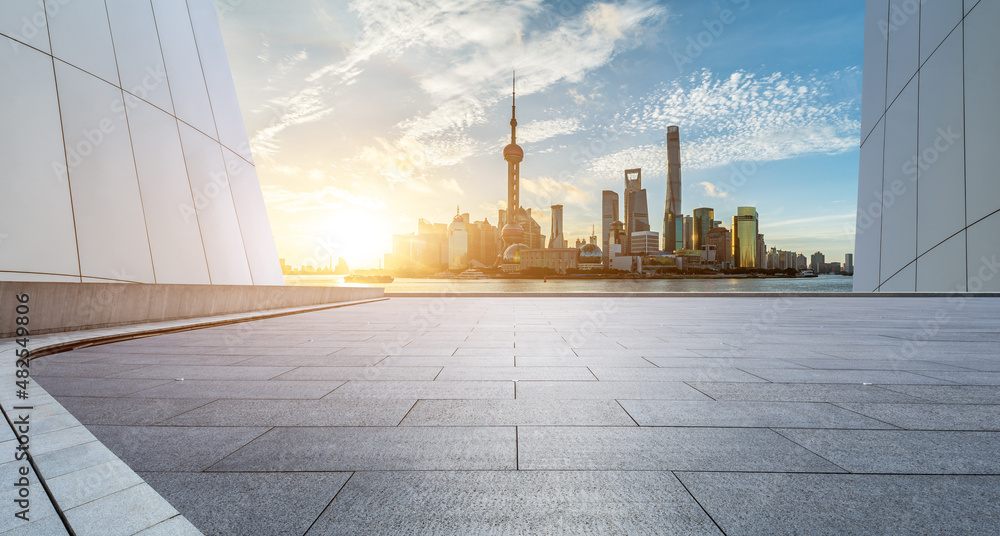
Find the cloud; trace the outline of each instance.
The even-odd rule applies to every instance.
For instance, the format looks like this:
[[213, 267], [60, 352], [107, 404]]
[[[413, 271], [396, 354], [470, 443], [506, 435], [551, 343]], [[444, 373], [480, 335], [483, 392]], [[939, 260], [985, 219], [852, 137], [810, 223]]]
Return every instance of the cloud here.
[[729, 197], [729, 193], [718, 187], [712, 183], [708, 182], [700, 182], [699, 184], [704, 188], [704, 192], [707, 196], [715, 198], [724, 198]]
[[[589, 191], [583, 190], [567, 181], [561, 181], [548, 177], [540, 177], [535, 180], [521, 178], [521, 189], [529, 195], [525, 196], [534, 199], [535, 203], [544, 206], [549, 206], [553, 204], [571, 204], [586, 206], [594, 199], [594, 195]], [[523, 202], [522, 201], [522, 206], [530, 203]]]
[[262, 185], [262, 191], [265, 202], [269, 210], [277, 210], [291, 213], [303, 211], [323, 210], [330, 210], [342, 207], [346, 204], [371, 210], [384, 210], [386, 206], [383, 200], [369, 196], [361, 195], [333, 186], [328, 186], [306, 192], [296, 192], [278, 186]]
[[657, 143], [635, 144], [630, 148], [594, 160], [589, 167], [593, 173], [606, 176], [631, 166], [640, 166], [653, 172], [665, 173], [665, 140], [661, 142], [669, 125], [679, 125], [681, 129], [682, 165], [687, 169], [703, 169], [722, 166], [741, 161], [775, 161], [813, 154], [838, 154], [855, 149], [859, 142], [858, 104], [853, 95], [835, 95], [845, 79], [860, 75], [858, 68], [850, 68], [824, 76], [815, 75], [805, 76], [776, 73], [761, 75], [740, 70], [722, 79], [706, 69], [681, 80], [663, 84], [616, 115], [610, 129], [640, 140], [655, 135]]
[[327, 116], [333, 112], [332, 108], [327, 105], [324, 91], [321, 87], [310, 86], [284, 97], [272, 98], [264, 108], [272, 115], [272, 119], [268, 126], [258, 130], [250, 140], [254, 155], [271, 155], [279, 151], [278, 135], [289, 127], [315, 121]]
[[[578, 118], [570, 118], [566, 119], [559, 119], [532, 121], [523, 126], [518, 125], [518, 139], [519, 143], [537, 143], [551, 138], [576, 132], [583, 129]], [[510, 138], [504, 138], [504, 143]]]
[[464, 195], [464, 192], [461, 187], [455, 179], [443, 179], [439, 181], [440, 187], [445, 191], [449, 191], [455, 193], [459, 195]]

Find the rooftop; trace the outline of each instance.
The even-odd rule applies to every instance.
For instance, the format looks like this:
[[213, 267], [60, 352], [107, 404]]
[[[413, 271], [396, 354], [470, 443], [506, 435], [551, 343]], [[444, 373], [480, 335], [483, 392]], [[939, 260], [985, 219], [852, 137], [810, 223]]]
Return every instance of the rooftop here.
[[[158, 493], [184, 517], [157, 513], [162, 520], [187, 520], [205, 534], [524, 533], [755, 534], [997, 533], [1000, 529], [1000, 337], [996, 322], [1000, 300], [974, 297], [438, 297], [402, 298], [133, 340], [42, 357], [31, 366], [34, 378], [87, 429], [34, 455], [62, 511], [74, 512], [105, 499], [73, 473], [101, 443], [128, 465], [105, 462], [120, 495], [141, 488], [118, 509], [128, 517]], [[87, 516], [65, 514], [79, 535], [86, 533]]]

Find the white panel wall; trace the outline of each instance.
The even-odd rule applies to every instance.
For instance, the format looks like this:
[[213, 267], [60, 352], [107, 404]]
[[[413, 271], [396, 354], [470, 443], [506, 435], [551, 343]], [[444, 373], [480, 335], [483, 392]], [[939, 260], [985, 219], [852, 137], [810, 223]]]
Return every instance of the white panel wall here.
[[[168, 112], [173, 114], [173, 107], [155, 23], [150, 3], [145, 0], [107, 0], [108, 13], [115, 42], [115, 47], [121, 86], [125, 91], [147, 101]], [[130, 104], [136, 101], [129, 99]]]
[[1000, 292], [1000, 211], [982, 220], [968, 228], [968, 282], [970, 291]]
[[50, 9], [48, 20], [51, 35], [52, 53], [55, 57], [75, 66], [112, 84], [119, 85], [119, 80], [111, 34], [104, 0], [73, 0], [66, 2], [51, 2], [49, 4], [60, 7]]
[[[42, 0], [2, 0], [0, 4], [0, 33], [9, 37], [20, 43], [24, 43], [45, 52], [50, 52], [46, 19]], [[20, 44], [4, 42], [4, 46], [14, 49], [18, 48]]]
[[0, 55], [0, 126], [0, 143], [0, 280], [91, 281], [199, 284], [283, 284], [272, 234], [253, 165], [212, 0], [180, 0], [52, 0], [46, 11], [40, 0], [0, 0], [0, 34]]
[[277, 251], [273, 241], [249, 240], [248, 237], [273, 236], [257, 175], [256, 170], [239, 156], [228, 150], [224, 150], [231, 187], [237, 210], [237, 213], [254, 284], [259, 285], [282, 285], [283, 281], [280, 265], [277, 261]]
[[956, 27], [963, 17], [963, 11], [961, 3], [953, 0], [931, 0], [922, 3], [920, 15], [920, 60], [921, 64], [926, 61], [935, 50]]
[[[252, 281], [228, 178], [226, 167], [219, 144], [185, 124], [180, 125], [182, 145], [190, 177], [195, 210], [201, 225], [203, 239], [209, 266], [209, 271], [213, 284], [250, 285]], [[183, 209], [189, 213], [192, 207], [188, 206]]]
[[56, 61], [56, 75], [62, 112], [64, 138], [68, 153], [69, 175], [77, 232], [82, 276], [89, 277], [154, 283], [153, 271], [128, 128], [125, 117], [114, 112], [114, 104], [122, 99], [121, 90], [80, 70]]
[[888, 47], [888, 57], [892, 59], [887, 64], [887, 75], [886, 104], [890, 104], [902, 90], [916, 71], [918, 66], [919, 24], [919, 13], [913, 11], [913, 6], [920, 4], [911, 0], [890, 0], [890, 9], [887, 19]]
[[864, 57], [862, 87], [863, 92], [862, 99], [861, 140], [865, 140], [883, 114], [885, 107], [885, 92], [887, 41], [882, 29], [888, 13], [889, 0], [869, 0], [866, 2]]
[[197, 214], [184, 208], [193, 206], [193, 198], [187, 175], [176, 119], [145, 102], [139, 102], [128, 114], [136, 165], [143, 198], [143, 207], [157, 283], [168, 284], [173, 283], [210, 284], [210, 279]]
[[922, 291], [945, 292], [966, 292], [966, 240], [965, 231], [962, 231], [926, 253], [917, 259], [916, 274], [916, 288]]
[[882, 292], [912, 292], [916, 290], [915, 274], [916, 276], [916, 263], [911, 263], [882, 284], [879, 290]]
[[152, 4], [160, 39], [161, 46], [177, 117], [213, 138], [218, 138], [208, 94], [186, 4], [183, 0], [152, 0]]
[[965, 76], [966, 118], [967, 216], [969, 225], [1000, 208], [1000, 175], [997, 170], [997, 152], [1000, 147], [1000, 102], [997, 95], [1000, 90], [1000, 9], [1000, 0], [982, 0], [969, 15], [965, 22]]
[[10, 272], [50, 273], [79, 276], [76, 242], [68, 182], [65, 173], [65, 159], [52, 60], [50, 56], [24, 46], [17, 49], [9, 45], [14, 41], [0, 36], [0, 65], [11, 69], [17, 76], [0, 76], [0, 125], [17, 125], [17, 128], [0, 128], [0, 162], [4, 163], [0, 175], [3, 187], [0, 203], [0, 278], [21, 280]]
[[188, 0], [194, 32], [198, 47], [221, 143], [252, 163], [244, 124], [218, 21], [214, 5], [210, 0]]
[[858, 201], [858, 216], [856, 224], [854, 288], [858, 291], [871, 292], [879, 286], [880, 237], [882, 220], [882, 172], [884, 133], [884, 121], [880, 121], [862, 145], [860, 152], [860, 163]]
[[[917, 80], [913, 79], [886, 112], [883, 191], [886, 192], [883, 204], [880, 276], [883, 282], [915, 258], [916, 246], [916, 216], [917, 198], [916, 175], [906, 173], [906, 166], [916, 158], [917, 136]], [[891, 230], [891, 239], [887, 239], [887, 230]]]
[[919, 175], [917, 220], [918, 256], [965, 227], [964, 140], [964, 123], [962, 71], [962, 33], [960, 28], [953, 32], [921, 69], [919, 80], [919, 105], [918, 130], [919, 164], [915, 167]]

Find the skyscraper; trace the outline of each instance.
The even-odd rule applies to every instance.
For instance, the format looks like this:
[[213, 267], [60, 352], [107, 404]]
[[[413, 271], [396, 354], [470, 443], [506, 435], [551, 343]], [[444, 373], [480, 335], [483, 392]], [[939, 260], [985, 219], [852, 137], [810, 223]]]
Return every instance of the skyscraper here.
[[452, 222], [448, 228], [448, 267], [451, 269], [460, 269], [464, 268], [468, 261], [469, 246], [469, 239], [466, 218], [457, 212]]
[[563, 205], [551, 205], [551, 231], [549, 244], [548, 248], [566, 248], [566, 242], [563, 231]]
[[669, 126], [667, 130], [667, 183], [665, 209], [663, 229], [663, 250], [667, 253], [675, 252], [678, 243], [684, 241], [678, 239], [677, 233], [679, 227], [676, 222], [681, 216], [681, 174], [679, 128], [675, 126]]
[[613, 223], [619, 220], [619, 197], [617, 193], [609, 190], [602, 191], [602, 235], [601, 239], [602, 257], [604, 268], [609, 268], [609, 244], [615, 242], [611, 237]]
[[632, 192], [630, 206], [632, 214], [631, 221], [631, 232], [645, 232], [650, 230], [648, 211], [647, 191], [644, 189], [640, 189]]
[[706, 243], [708, 232], [713, 228], [714, 220], [714, 209], [710, 208], [698, 208], [693, 211], [693, 249], [700, 250]]
[[757, 268], [758, 226], [758, 216], [755, 207], [738, 207], [738, 214], [733, 217], [732, 236], [732, 262], [734, 267], [741, 268]]
[[511, 246], [522, 242], [524, 235], [524, 230], [517, 222], [516, 214], [519, 207], [519, 165], [524, 156], [523, 150], [516, 142], [516, 79], [512, 79], [512, 117], [510, 122], [511, 132], [511, 142], [503, 149], [503, 156], [508, 164], [508, 198], [506, 214], [508, 215], [508, 220], [504, 226], [501, 233], [504, 244], [503, 247], [504, 251]]
[[683, 249], [693, 249], [693, 220], [692, 216], [683, 216]]
[[[641, 169], [625, 169], [625, 188], [623, 193], [624, 199], [624, 220], [626, 236], [630, 237], [635, 230], [632, 226], [634, 221], [632, 202], [633, 198], [633, 194], [641, 189]], [[624, 254], [630, 254], [630, 238], [624, 245]], [[648, 209], [647, 211], [647, 221], [648, 219]]]

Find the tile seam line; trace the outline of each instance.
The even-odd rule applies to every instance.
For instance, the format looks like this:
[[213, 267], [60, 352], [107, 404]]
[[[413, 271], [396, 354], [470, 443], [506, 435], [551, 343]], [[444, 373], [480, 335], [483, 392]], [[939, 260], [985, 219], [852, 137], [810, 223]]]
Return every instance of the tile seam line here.
[[352, 471], [348, 477], [321, 512], [317, 516], [303, 534], [306, 535], [311, 531], [313, 527], [333, 504], [336, 499], [339, 495], [346, 487], [357, 471]]
[[[852, 472], [812, 450], [802, 445], [796, 441], [784, 435], [773, 427], [766, 428], [767, 429], [793, 444], [837, 468], [843, 471], [843, 474], [853, 474]], [[898, 431], [904, 431], [903, 429]]]
[[[199, 322], [193, 322], [174, 327], [153, 328], [131, 332], [112, 334], [63, 342], [55, 343], [41, 347], [32, 352], [32, 360], [72, 350], [161, 335], [199, 330], [204, 328], [217, 327], [273, 318], [288, 316], [356, 305], [361, 305], [389, 300], [385, 297], [356, 301], [322, 304], [299, 310], [289, 311], [275, 310], [265, 311], [243, 318], [216, 320], [204, 320], [206, 317], [191, 320], [203, 320]], [[97, 328], [102, 329], [127, 328], [144, 325], [142, 324], [130, 324], [109, 328]], [[64, 335], [72, 332], [55, 333]]]
[[728, 536], [725, 531], [708, 511], [695, 496], [690, 490], [677, 473], [677, 471], [668, 471], [682, 487], [684, 490], [699, 507], [718, 529], [723, 536]]
[[[69, 522], [63, 510], [59, 505], [57, 500], [48, 485], [44, 477], [41, 473], [36, 463], [32, 454], [26, 450], [26, 458], [35, 475], [42, 487], [52, 506], [67, 532], [71, 536], [77, 536]], [[7, 409], [0, 403], [0, 412], [2, 412], [3, 416], [16, 440], [20, 443], [19, 437], [15, 428], [13, 422], [7, 412]]]

